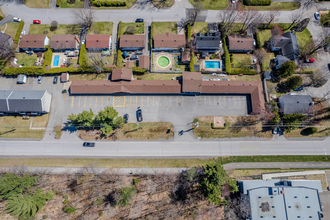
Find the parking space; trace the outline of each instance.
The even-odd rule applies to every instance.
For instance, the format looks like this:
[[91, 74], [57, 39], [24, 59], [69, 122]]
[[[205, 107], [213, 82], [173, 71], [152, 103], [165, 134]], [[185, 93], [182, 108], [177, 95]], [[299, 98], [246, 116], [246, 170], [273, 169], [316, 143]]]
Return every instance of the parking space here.
[[[52, 85], [53, 83], [54, 76], [43, 76], [40, 84], [38, 84], [37, 77], [29, 76], [28, 75], [27, 80], [25, 84], [17, 84], [17, 77], [15, 76], [10, 76], [6, 77], [0, 77], [0, 85], [1, 89], [21, 89], [25, 90], [36, 89], [46, 89], [50, 89], [49, 85]], [[53, 85], [56, 86], [61, 86], [60, 82], [56, 83], [60, 85]], [[42, 86], [45, 85], [47, 86]]]

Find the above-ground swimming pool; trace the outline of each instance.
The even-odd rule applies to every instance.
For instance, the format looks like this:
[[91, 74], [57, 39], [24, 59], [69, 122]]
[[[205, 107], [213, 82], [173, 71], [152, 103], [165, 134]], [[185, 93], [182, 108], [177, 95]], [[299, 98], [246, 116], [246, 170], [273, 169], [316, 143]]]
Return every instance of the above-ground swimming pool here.
[[162, 56], [158, 58], [157, 62], [160, 67], [167, 67], [170, 63], [169, 58], [165, 56]]
[[205, 68], [209, 68], [220, 69], [220, 61], [204, 61]]
[[53, 66], [58, 66], [59, 62], [59, 55], [55, 55], [54, 60]]

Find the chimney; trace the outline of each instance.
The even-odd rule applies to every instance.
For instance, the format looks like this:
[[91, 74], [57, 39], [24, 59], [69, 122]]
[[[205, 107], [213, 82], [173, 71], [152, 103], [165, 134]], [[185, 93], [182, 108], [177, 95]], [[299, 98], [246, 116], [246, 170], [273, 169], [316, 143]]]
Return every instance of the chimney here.
[[95, 41], [98, 42], [98, 40]]

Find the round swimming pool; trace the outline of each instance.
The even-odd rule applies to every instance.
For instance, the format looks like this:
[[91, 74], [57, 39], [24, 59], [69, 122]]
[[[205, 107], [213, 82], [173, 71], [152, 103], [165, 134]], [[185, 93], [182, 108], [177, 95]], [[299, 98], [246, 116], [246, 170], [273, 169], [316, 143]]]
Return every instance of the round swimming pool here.
[[165, 56], [162, 56], [158, 58], [157, 62], [160, 67], [167, 67], [170, 63], [169, 58]]

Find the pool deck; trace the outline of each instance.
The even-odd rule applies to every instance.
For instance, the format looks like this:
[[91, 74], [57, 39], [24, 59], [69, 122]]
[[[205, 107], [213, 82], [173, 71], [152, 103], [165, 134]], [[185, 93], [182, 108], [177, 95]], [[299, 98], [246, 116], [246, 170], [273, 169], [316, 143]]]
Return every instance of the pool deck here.
[[[65, 53], [63, 52], [54, 52], [52, 57], [51, 68], [56, 67], [60, 67], [63, 63], [63, 59], [67, 59], [67, 56], [63, 54]], [[59, 57], [59, 61], [58, 66], [54, 66], [54, 59], [57, 54]]]
[[[200, 67], [202, 72], [220, 72], [224, 71], [221, 69], [223, 69], [222, 66], [223, 68], [222, 60], [218, 59], [214, 59], [210, 60], [202, 60]], [[220, 62], [220, 68], [206, 68], [205, 65], [205, 61], [216, 61]]]

